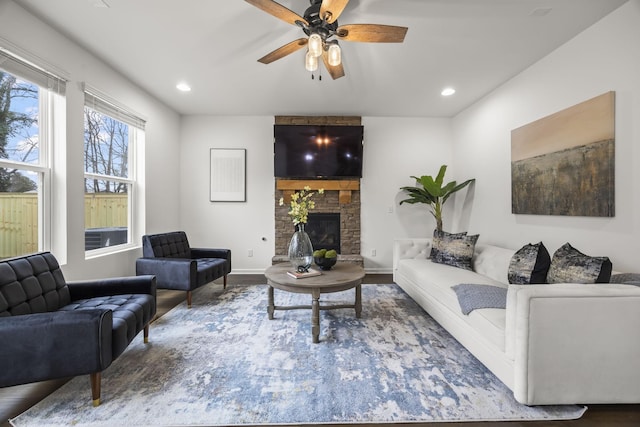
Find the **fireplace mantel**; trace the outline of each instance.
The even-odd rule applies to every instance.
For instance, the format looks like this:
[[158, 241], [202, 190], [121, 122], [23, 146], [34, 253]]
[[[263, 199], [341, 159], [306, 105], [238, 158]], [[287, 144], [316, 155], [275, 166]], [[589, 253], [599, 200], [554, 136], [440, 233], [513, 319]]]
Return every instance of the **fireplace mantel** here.
[[339, 191], [339, 200], [340, 204], [346, 204], [351, 203], [351, 191], [358, 191], [360, 188], [360, 183], [359, 179], [338, 180], [304, 180], [276, 179], [276, 189], [284, 192], [285, 203], [289, 203], [293, 192], [301, 190], [307, 186], [312, 190], [317, 190], [322, 189], [325, 191]]

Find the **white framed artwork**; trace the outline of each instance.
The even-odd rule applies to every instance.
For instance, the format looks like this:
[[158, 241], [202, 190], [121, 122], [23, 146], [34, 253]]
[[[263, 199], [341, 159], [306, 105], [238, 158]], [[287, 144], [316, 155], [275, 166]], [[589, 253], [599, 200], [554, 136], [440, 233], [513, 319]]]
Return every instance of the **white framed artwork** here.
[[210, 151], [210, 201], [215, 202], [246, 202], [246, 149], [216, 149], [212, 148]]

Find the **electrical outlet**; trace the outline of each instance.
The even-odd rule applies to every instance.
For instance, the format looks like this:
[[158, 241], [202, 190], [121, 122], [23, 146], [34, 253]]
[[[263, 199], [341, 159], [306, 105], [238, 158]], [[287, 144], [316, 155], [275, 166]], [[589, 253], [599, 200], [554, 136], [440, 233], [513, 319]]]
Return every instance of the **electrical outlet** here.
[[254, 250], [250, 249], [248, 251], [248, 257], [253, 257], [253, 251]]
[[372, 249], [371, 252], [371, 256], [374, 257], [376, 256], [376, 249]]

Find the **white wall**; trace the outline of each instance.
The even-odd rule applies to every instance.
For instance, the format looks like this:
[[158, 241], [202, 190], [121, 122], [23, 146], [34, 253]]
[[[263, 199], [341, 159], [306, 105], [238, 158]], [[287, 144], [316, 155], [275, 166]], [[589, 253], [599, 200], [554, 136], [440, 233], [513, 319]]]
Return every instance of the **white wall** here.
[[55, 221], [53, 254], [64, 263], [63, 270], [67, 279], [107, 277], [135, 274], [135, 258], [141, 254], [139, 247], [118, 253], [85, 260], [84, 243], [83, 144], [83, 113], [84, 97], [81, 83], [86, 82], [140, 115], [147, 120], [145, 149], [140, 162], [145, 165], [146, 174], [139, 178], [144, 188], [148, 189], [140, 207], [143, 217], [140, 221], [151, 231], [177, 228], [179, 224], [178, 185], [180, 177], [179, 168], [179, 131], [180, 117], [170, 109], [140, 89], [116, 71], [32, 15], [10, 0], [3, 0], [0, 4], [0, 37], [14, 46], [56, 68], [68, 77], [66, 103], [67, 128], [65, 146], [55, 148], [67, 166], [61, 177], [64, 185], [56, 187], [55, 201], [63, 215]]
[[[406, 193], [400, 191], [400, 187], [414, 185], [415, 181], [410, 176], [435, 175], [442, 164], [450, 165], [445, 177], [454, 180], [455, 176], [452, 164], [452, 137], [449, 119], [409, 118], [388, 118], [364, 117], [365, 141], [363, 176], [361, 183], [361, 252], [365, 259], [365, 267], [368, 272], [391, 273], [393, 239], [405, 237], [426, 237], [431, 235], [436, 223], [426, 205], [398, 204], [406, 197]], [[444, 213], [444, 227], [448, 229], [453, 226], [451, 211], [447, 209]], [[455, 204], [452, 197], [445, 207], [450, 207]], [[376, 256], [371, 255], [375, 249]]]
[[[271, 262], [274, 250], [274, 227], [273, 117], [232, 117], [210, 116], [189, 116], [182, 119], [180, 166], [182, 173], [180, 190], [181, 222], [192, 247], [206, 247], [229, 248], [232, 252], [232, 268], [234, 273], [250, 272], [261, 273]], [[210, 148], [242, 148], [247, 150], [246, 202], [210, 202]], [[248, 250], [253, 250], [253, 257], [248, 256]]]
[[[453, 122], [455, 144], [454, 153], [456, 168], [476, 178], [475, 198], [470, 228], [481, 234], [480, 241], [497, 243], [512, 248], [517, 248], [528, 242], [543, 241], [551, 253], [566, 242], [589, 255], [605, 255], [611, 258], [616, 271], [638, 271], [638, 257], [640, 253], [640, 196], [637, 170], [640, 166], [640, 119], [640, 56], [637, 51], [640, 38], [640, 0], [632, 0], [493, 92], [483, 100], [457, 116]], [[510, 134], [511, 130], [608, 91], [616, 91], [616, 161], [615, 182], [616, 217], [610, 218], [516, 215], [511, 213], [510, 162]]]
[[[271, 262], [274, 251], [274, 227], [273, 117], [229, 117], [191, 116], [183, 118], [181, 137], [181, 222], [193, 246], [226, 247], [232, 250], [233, 273], [262, 273]], [[376, 118], [364, 117], [365, 134], [364, 165], [361, 184], [362, 222], [361, 228], [362, 253], [365, 257], [365, 266], [369, 272], [391, 272], [392, 242], [395, 237], [429, 235], [435, 224], [425, 207], [405, 205], [398, 207], [400, 186], [414, 184], [409, 175], [435, 174], [440, 165], [451, 161], [451, 139], [450, 120], [417, 118]], [[247, 148], [247, 202], [226, 203], [209, 201], [209, 148]], [[253, 257], [248, 256], [248, 250], [253, 250]], [[370, 256], [375, 248], [376, 256]]]

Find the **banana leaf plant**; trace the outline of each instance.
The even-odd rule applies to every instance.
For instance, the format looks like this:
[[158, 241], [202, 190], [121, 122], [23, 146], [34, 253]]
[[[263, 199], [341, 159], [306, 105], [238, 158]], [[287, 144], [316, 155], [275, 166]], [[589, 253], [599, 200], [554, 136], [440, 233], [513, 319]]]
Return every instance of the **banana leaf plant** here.
[[409, 198], [400, 201], [399, 204], [407, 203], [411, 204], [424, 203], [430, 205], [431, 213], [436, 221], [436, 227], [438, 232], [442, 232], [442, 208], [444, 204], [450, 196], [476, 180], [470, 179], [458, 184], [455, 180], [444, 185], [444, 176], [448, 165], [442, 165], [435, 179], [432, 176], [410, 177], [415, 179], [418, 186], [408, 187], [401, 187], [401, 190], [408, 192]]

